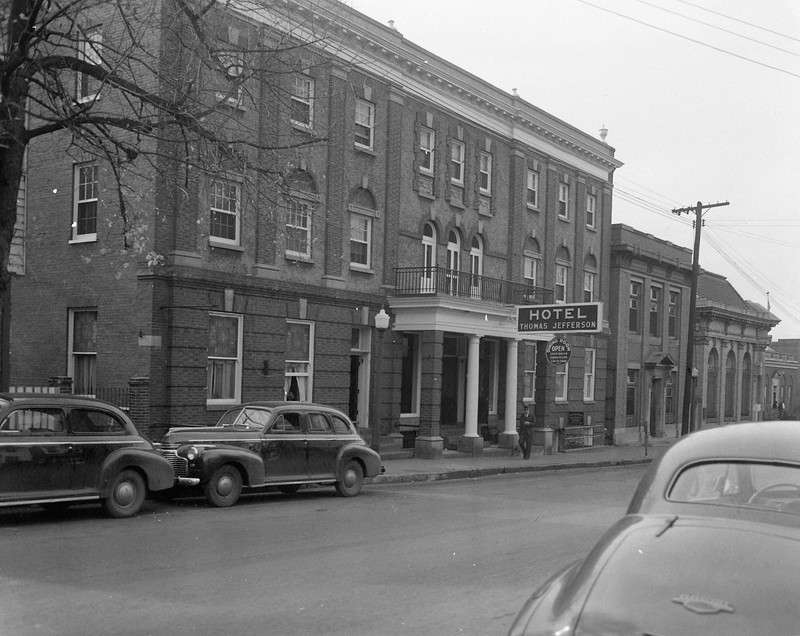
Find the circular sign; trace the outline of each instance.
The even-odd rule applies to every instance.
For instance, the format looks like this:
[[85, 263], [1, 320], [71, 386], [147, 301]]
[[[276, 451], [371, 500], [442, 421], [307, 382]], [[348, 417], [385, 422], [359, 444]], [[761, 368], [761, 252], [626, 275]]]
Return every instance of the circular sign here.
[[569, 362], [571, 355], [571, 345], [564, 339], [559, 337], [548, 342], [546, 349], [546, 357], [549, 363], [555, 366], [563, 365]]

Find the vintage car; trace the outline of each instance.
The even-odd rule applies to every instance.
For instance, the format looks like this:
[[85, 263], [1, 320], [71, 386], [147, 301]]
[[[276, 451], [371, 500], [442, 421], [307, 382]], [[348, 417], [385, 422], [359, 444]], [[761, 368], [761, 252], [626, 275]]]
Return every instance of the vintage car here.
[[694, 634], [713, 635], [800, 634], [800, 609], [796, 600], [800, 573], [800, 422], [778, 421], [728, 425], [691, 434], [678, 442], [654, 463], [640, 482], [625, 516], [612, 526], [585, 558], [568, 566], [545, 583], [526, 601], [510, 631], [510, 635], [655, 634], [660, 636]]
[[198, 480], [208, 502], [219, 507], [231, 506], [238, 500], [243, 488], [276, 487], [286, 493], [296, 492], [303, 484], [333, 484], [340, 495], [348, 497], [357, 495], [361, 490], [364, 477], [377, 476], [383, 471], [380, 456], [368, 446], [347, 417], [336, 409], [308, 402], [289, 401], [248, 403], [228, 410], [213, 427], [173, 427], [163, 437], [160, 449], [172, 464], [178, 476]]
[[99, 501], [110, 516], [121, 518], [135, 515], [141, 508], [148, 493], [173, 488], [175, 476], [171, 465], [148, 440], [140, 436], [130, 418], [115, 406], [94, 399], [61, 394], [26, 394], [0, 394], [0, 503], [1, 507], [36, 504], [55, 511], [77, 502]]

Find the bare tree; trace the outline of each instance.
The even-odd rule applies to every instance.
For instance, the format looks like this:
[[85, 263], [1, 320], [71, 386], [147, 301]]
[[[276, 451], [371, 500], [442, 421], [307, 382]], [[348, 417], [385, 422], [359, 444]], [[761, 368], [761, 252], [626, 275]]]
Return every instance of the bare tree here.
[[[36, 140], [51, 136], [77, 158], [91, 156], [102, 160], [114, 178], [120, 224], [119, 245], [133, 256], [155, 263], [160, 259], [137, 230], [131, 183], [155, 174], [172, 179], [171, 192], [189, 191], [193, 174], [221, 171], [247, 175], [247, 196], [276, 198], [287, 189], [285, 176], [298, 147], [323, 142], [319, 132], [302, 137], [283, 135], [264, 111], [274, 104], [287, 109], [304, 107], [293, 96], [290, 78], [303, 66], [327, 63], [318, 44], [328, 35], [311, 24], [302, 25], [302, 36], [291, 28], [271, 28], [281, 17], [275, 3], [265, 0], [8, 0], [0, 10], [0, 241], [0, 305], [6, 309], [10, 291], [9, 258], [17, 212], [17, 197], [24, 172], [26, 147]], [[6, 346], [0, 353], [7, 360]]]

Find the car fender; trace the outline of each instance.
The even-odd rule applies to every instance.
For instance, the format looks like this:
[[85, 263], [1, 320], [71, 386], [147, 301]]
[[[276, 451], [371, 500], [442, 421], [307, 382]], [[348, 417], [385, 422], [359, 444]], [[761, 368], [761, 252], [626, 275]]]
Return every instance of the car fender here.
[[383, 468], [380, 456], [376, 451], [369, 447], [355, 444], [345, 446], [340, 449], [337, 457], [336, 468], [336, 478], [340, 480], [343, 479], [343, 472], [345, 464], [352, 459], [359, 460], [364, 467], [364, 473], [365, 477], [373, 477], [379, 475], [383, 472]]
[[203, 447], [200, 466], [200, 483], [206, 483], [215, 470], [225, 464], [233, 464], [240, 468], [243, 475], [243, 484], [249, 486], [262, 486], [266, 480], [264, 463], [260, 455], [250, 450], [233, 447]]
[[108, 456], [104, 462], [101, 470], [100, 485], [100, 496], [105, 497], [109, 495], [109, 485], [113, 477], [123, 470], [129, 468], [137, 469], [143, 475], [148, 491], [158, 491], [168, 489], [174, 486], [175, 476], [173, 466], [158, 451], [149, 449], [129, 447], [115, 451]]

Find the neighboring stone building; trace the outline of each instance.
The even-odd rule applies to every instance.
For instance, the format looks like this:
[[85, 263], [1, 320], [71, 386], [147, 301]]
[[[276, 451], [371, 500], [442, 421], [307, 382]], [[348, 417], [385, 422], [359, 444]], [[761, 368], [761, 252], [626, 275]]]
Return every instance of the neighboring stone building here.
[[763, 375], [765, 379], [763, 404], [765, 413], [765, 418], [774, 419], [785, 417], [796, 419], [800, 417], [800, 399], [796, 394], [796, 389], [800, 384], [800, 339], [784, 339], [772, 341], [765, 351]]
[[[510, 446], [521, 401], [534, 401], [538, 421], [554, 425], [580, 421], [591, 441], [605, 421], [609, 328], [569, 336], [573, 358], [557, 368], [548, 364], [542, 351], [554, 332], [518, 333], [515, 307], [522, 304], [608, 302], [612, 176], [620, 164], [604, 137], [597, 139], [409, 42], [398, 32], [332, 0], [281, 2], [286, 21], [274, 22], [265, 14], [226, 14], [217, 32], [227, 56], [236, 56], [238, 47], [275, 36], [274, 28], [325, 28], [317, 48], [287, 47], [282, 86], [250, 86], [229, 104], [235, 120], [280, 145], [309, 144], [283, 153], [285, 189], [271, 196], [251, 195], [241, 174], [201, 174], [165, 159], [184, 148], [164, 145], [161, 163], [130, 188], [139, 199], [137, 222], [145, 250], [137, 258], [120, 252], [121, 223], [109, 166], [72, 148], [67, 136], [30, 144], [24, 215], [24, 263], [13, 283], [11, 383], [31, 385], [69, 377], [75, 391], [105, 396], [130, 382], [150, 385], [150, 427], [155, 437], [166, 425], [214, 423], [221, 409], [243, 401], [290, 397], [327, 403], [348, 412], [365, 432], [379, 431], [384, 443], [415, 434], [418, 457], [438, 457], [445, 444], [478, 455], [486, 438]], [[375, 396], [376, 347], [375, 314], [383, 307], [393, 320], [384, 336], [381, 391]], [[154, 50], [173, 51], [168, 32], [148, 31]], [[197, 76], [212, 98], [221, 78]], [[172, 3], [164, 2], [162, 25], [172, 25]], [[164, 54], [163, 64], [186, 63], [185, 57]], [[114, 36], [93, 23], [99, 41]], [[243, 52], [231, 69], [237, 73], [247, 62]]]
[[613, 224], [612, 229], [611, 286], [609, 308], [611, 335], [607, 397], [606, 429], [615, 443], [643, 442], [645, 433], [653, 437], [674, 437], [680, 430], [681, 408], [684, 391], [683, 385], [687, 351], [685, 335], [688, 323], [692, 268], [692, 251], [621, 224]]

